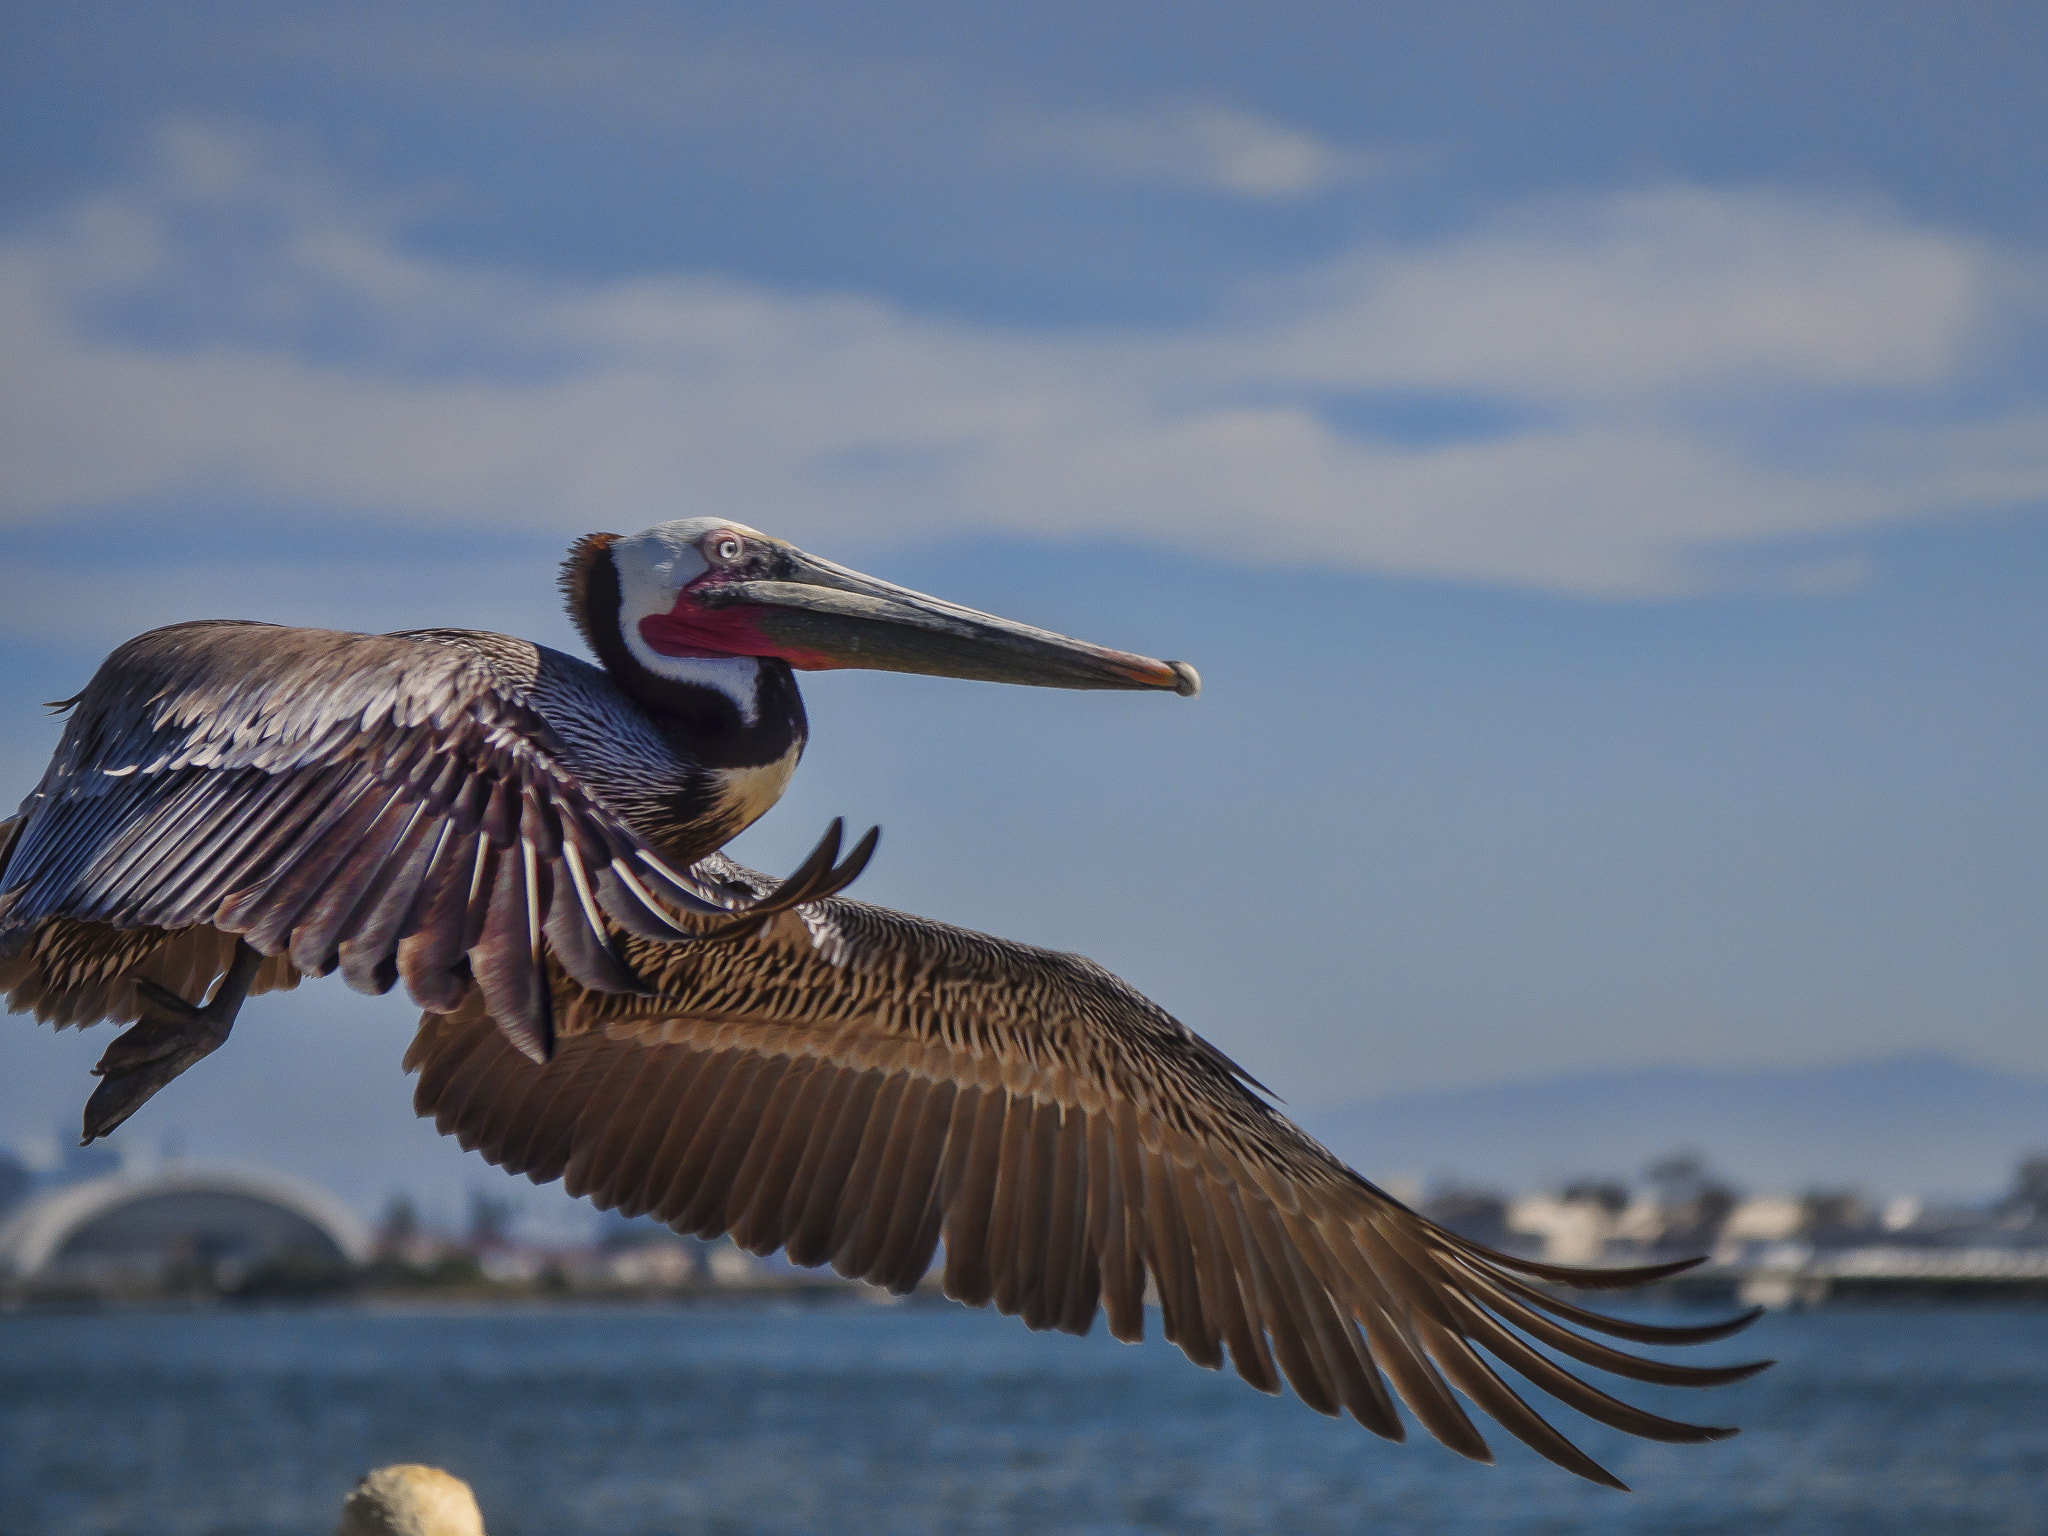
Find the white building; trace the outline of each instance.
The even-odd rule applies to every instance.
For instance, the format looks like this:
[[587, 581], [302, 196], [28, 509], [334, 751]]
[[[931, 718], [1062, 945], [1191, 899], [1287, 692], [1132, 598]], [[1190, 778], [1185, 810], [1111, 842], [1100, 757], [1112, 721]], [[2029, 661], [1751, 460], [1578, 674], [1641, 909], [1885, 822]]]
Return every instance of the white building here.
[[174, 1271], [196, 1269], [216, 1284], [231, 1284], [259, 1263], [285, 1258], [334, 1265], [359, 1265], [370, 1257], [370, 1234], [354, 1213], [316, 1185], [268, 1170], [178, 1167], [152, 1172], [118, 1172], [59, 1187], [14, 1210], [0, 1227], [0, 1274], [21, 1282], [109, 1287], [155, 1285]]

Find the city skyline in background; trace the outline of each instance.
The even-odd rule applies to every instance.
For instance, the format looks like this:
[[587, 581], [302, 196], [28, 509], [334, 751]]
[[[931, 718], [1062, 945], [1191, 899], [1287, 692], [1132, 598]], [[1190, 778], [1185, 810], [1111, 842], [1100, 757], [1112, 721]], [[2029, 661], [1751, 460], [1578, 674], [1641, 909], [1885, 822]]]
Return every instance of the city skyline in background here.
[[[788, 798], [738, 849], [771, 870], [798, 859], [831, 815], [885, 828], [859, 896], [1102, 960], [1305, 1109], [1614, 1071], [1788, 1072], [1932, 1051], [2031, 1086], [2045, 1082], [2048, 603], [2047, 21], [2024, 7], [1385, 7], [1041, 7], [1028, 17], [939, 7], [358, 8], [345, 20], [263, 5], [137, 6], [106, 17], [10, 4], [0, 204], [1, 772], [25, 795], [58, 735], [39, 701], [73, 694], [108, 647], [151, 624], [216, 615], [371, 629], [433, 624], [496, 628], [581, 653], [553, 593], [553, 565], [581, 532], [717, 512], [941, 597], [1200, 667], [1200, 700], [1067, 695], [854, 673], [805, 679], [815, 739]], [[455, 1192], [495, 1175], [409, 1118], [404, 999], [357, 999], [333, 979], [249, 1007], [232, 1041], [120, 1133], [293, 1168], [370, 1203], [394, 1187]], [[14, 1018], [0, 1037], [0, 1135], [38, 1139], [75, 1115], [107, 1031], [59, 1037]]]

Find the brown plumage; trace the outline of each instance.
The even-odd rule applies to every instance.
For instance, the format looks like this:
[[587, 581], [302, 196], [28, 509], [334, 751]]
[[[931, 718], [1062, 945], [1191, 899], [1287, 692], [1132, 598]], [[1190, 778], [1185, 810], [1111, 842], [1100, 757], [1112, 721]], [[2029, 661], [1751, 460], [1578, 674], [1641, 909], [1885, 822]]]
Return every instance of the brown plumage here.
[[[1552, 1460], [1596, 1481], [1616, 1481], [1523, 1404], [1477, 1352], [1482, 1348], [1543, 1390], [1601, 1421], [1652, 1439], [1699, 1442], [1734, 1433], [1661, 1419], [1600, 1393], [1526, 1345], [1514, 1329], [1579, 1361], [1638, 1380], [1699, 1387], [1742, 1379], [1760, 1365], [1698, 1369], [1642, 1359], [1594, 1341], [1560, 1322], [1644, 1343], [1687, 1344], [1726, 1336], [1749, 1319], [1676, 1329], [1598, 1318], [1550, 1295], [1549, 1284], [1617, 1288], [1667, 1275], [1685, 1264], [1630, 1271], [1569, 1270], [1498, 1255], [1436, 1227], [1359, 1177], [1267, 1105], [1214, 1049], [1093, 963], [833, 897], [776, 917], [759, 934], [731, 945], [668, 948], [624, 936], [621, 952], [657, 995], [599, 997], [555, 971], [558, 1054], [541, 1068], [512, 1051], [481, 1006], [426, 1018], [406, 1060], [419, 1112], [493, 1163], [616, 1209], [837, 1271], [903, 1293], [916, 1285], [942, 1245], [946, 1294], [1021, 1317], [1028, 1326], [1085, 1333], [1100, 1310], [1116, 1338], [1140, 1338], [1149, 1277], [1166, 1337], [1207, 1367], [1229, 1362], [1252, 1386], [1275, 1393], [1284, 1378], [1309, 1405], [1401, 1439], [1397, 1395], [1436, 1437], [1470, 1457], [1491, 1459], [1450, 1385]], [[698, 873], [763, 890], [761, 878], [713, 858]]]
[[[1487, 1251], [1436, 1226], [1359, 1177], [1275, 1111], [1228, 1059], [1098, 965], [837, 897], [872, 842], [835, 867], [836, 835], [780, 890], [713, 851], [762, 781], [745, 777], [802, 729], [771, 718], [789, 673], [772, 641], [707, 673], [707, 639], [740, 632], [731, 603], [794, 603], [797, 665], [861, 664], [817, 658], [842, 622], [851, 656], [874, 655], [876, 616], [901, 608], [880, 665], [912, 666], [932, 629], [930, 669], [1067, 685], [1192, 689], [1192, 670], [1019, 630], [795, 556], [749, 566], [726, 551], [787, 548], [708, 520], [577, 547], [570, 595], [608, 590], [610, 610], [576, 614], [607, 664], [604, 672], [505, 637], [439, 632], [373, 638], [215, 624], [158, 632], [119, 650], [80, 701], [45, 783], [0, 834], [0, 991], [56, 1025], [144, 1018], [108, 1055], [109, 1082], [155, 1073], [116, 1107], [121, 1116], [226, 1036], [242, 986], [259, 993], [335, 969], [368, 992], [404, 981], [426, 1011], [408, 1058], [419, 1112], [497, 1165], [622, 1211], [908, 1292], [943, 1248], [946, 1294], [1049, 1328], [1139, 1338], [1149, 1298], [1166, 1337], [1205, 1367], [1229, 1362], [1247, 1382], [1400, 1439], [1399, 1402], [1454, 1450], [1490, 1459], [1460, 1395], [1560, 1466], [1620, 1486], [1513, 1393], [1488, 1358], [1597, 1420], [1652, 1439], [1699, 1442], [1735, 1432], [1661, 1419], [1594, 1390], [1533, 1345], [1634, 1380], [1709, 1387], [1761, 1367], [1691, 1368], [1643, 1359], [1588, 1335], [1669, 1346], [1721, 1338], [1749, 1319], [1673, 1329], [1604, 1318], [1556, 1298], [1548, 1287], [1626, 1288], [1687, 1267], [1571, 1271]], [[692, 599], [709, 576], [658, 594], [640, 630], [622, 612], [648, 584], [634, 546], [658, 535], [671, 565], [694, 548], [756, 583]], [[635, 651], [633, 634], [685, 639]], [[696, 756], [690, 731], [724, 731]]]

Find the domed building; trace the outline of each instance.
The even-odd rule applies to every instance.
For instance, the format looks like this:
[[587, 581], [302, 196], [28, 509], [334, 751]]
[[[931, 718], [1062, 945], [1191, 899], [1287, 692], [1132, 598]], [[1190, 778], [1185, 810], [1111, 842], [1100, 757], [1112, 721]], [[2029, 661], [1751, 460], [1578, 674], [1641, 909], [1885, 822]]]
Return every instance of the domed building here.
[[18, 1285], [109, 1292], [157, 1291], [171, 1285], [232, 1289], [260, 1266], [295, 1265], [308, 1270], [337, 1270], [368, 1261], [370, 1234], [353, 1212], [319, 1187], [280, 1173], [254, 1169], [173, 1167], [145, 1173], [118, 1172], [57, 1188], [15, 1209], [0, 1226], [0, 1273]]

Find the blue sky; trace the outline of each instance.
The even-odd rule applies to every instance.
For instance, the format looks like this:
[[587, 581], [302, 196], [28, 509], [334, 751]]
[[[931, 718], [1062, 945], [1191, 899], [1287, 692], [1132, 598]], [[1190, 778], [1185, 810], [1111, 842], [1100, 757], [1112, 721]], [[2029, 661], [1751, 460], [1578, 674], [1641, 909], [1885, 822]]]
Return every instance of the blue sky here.
[[[945, 596], [1202, 667], [1200, 701], [1070, 696], [891, 677], [825, 676], [806, 685], [817, 736], [795, 791], [745, 847], [771, 867], [798, 857], [831, 814], [886, 828], [867, 896], [1095, 956], [1148, 989], [1299, 1105], [1616, 1066], [1812, 1064], [1928, 1047], [2031, 1076], [2048, 1074], [2043, 698], [2048, 669], [2048, 18], [2026, 6], [748, 6], [632, 7], [8, 6], [0, 80], [0, 573], [0, 767], [26, 793], [56, 736], [34, 702], [73, 692], [110, 644], [148, 625], [216, 613], [357, 628], [473, 623], [567, 646], [551, 566], [578, 533], [716, 511]], [[134, 1134], [176, 1133], [195, 1155], [273, 1156], [368, 1200], [400, 1178], [453, 1190], [480, 1171], [407, 1121], [396, 1066], [410, 1014], [328, 984], [246, 1019], [228, 1052], [164, 1094]], [[0, 1134], [71, 1123], [98, 1042], [16, 1029], [1, 1038]]]

